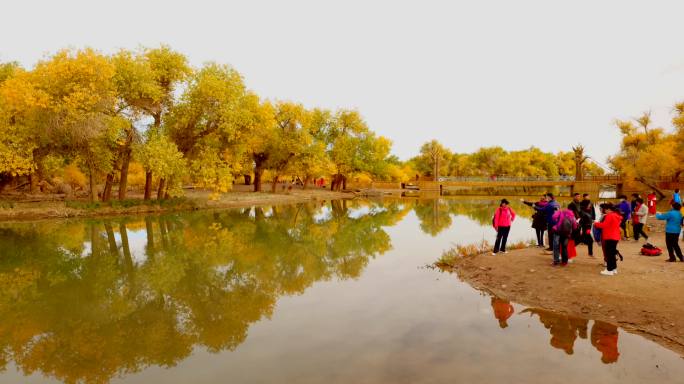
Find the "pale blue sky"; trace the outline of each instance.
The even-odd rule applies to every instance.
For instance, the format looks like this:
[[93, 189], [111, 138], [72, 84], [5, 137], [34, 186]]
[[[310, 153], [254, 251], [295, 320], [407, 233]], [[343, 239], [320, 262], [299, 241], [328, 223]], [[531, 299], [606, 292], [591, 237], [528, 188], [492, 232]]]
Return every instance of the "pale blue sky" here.
[[520, 149], [535, 145], [549, 151], [568, 150], [570, 146], [581, 142], [599, 162], [618, 149], [619, 138], [612, 119], [633, 117], [650, 108], [658, 124], [669, 129], [673, 103], [684, 100], [684, 52], [682, 48], [684, 2], [678, 1], [420, 1], [128, 1], [39, 1], [23, 0], [2, 4], [0, 57], [1, 61], [17, 60], [27, 67], [58, 48], [91, 46], [109, 54], [118, 48], [165, 43], [186, 54], [195, 66], [210, 60], [231, 64], [244, 75], [248, 86], [266, 98], [295, 100], [309, 106], [358, 108], [375, 131], [394, 140], [394, 153], [405, 159], [415, 154], [422, 143], [435, 137], [457, 152], [471, 152], [482, 146], [500, 145], [508, 149]]

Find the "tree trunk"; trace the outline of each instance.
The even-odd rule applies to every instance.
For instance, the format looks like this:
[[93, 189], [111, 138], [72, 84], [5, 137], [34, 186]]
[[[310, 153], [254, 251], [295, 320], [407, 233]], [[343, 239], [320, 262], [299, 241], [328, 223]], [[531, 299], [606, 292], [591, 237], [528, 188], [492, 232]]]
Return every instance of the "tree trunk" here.
[[276, 175], [273, 180], [272, 182], [271, 191], [272, 193], [276, 193], [277, 191], [277, 185], [279, 180], [279, 176]]
[[303, 181], [303, 188], [305, 191], [308, 187], [308, 183], [309, 184], [311, 178], [309, 177], [311, 176], [305, 176], [304, 180]]
[[90, 196], [90, 201], [93, 202], [95, 201], [95, 191], [93, 169], [92, 165], [89, 164], [88, 168], [89, 170], [89, 176]]
[[102, 194], [101, 199], [102, 202], [106, 202], [110, 200], [111, 196], [111, 192], [113, 184], [114, 178], [114, 171], [110, 172], [112, 173], [107, 174], [104, 189]]
[[124, 263], [125, 269], [128, 275], [130, 280], [133, 280], [134, 265], [130, 249], [129, 242], [127, 234], [127, 229], [123, 221], [119, 225], [119, 230], [121, 238], [123, 255], [124, 257]]
[[251, 175], [249, 175], [245, 174], [244, 176], [243, 174], [244, 180], [244, 185], [250, 185], [251, 183]]
[[161, 125], [161, 111], [160, 111], [153, 114], [154, 122], [154, 127], [159, 128]]
[[146, 255], [148, 259], [153, 259], [155, 252], [155, 247], [154, 230], [152, 220], [149, 216], [145, 218], [146, 232], [147, 242], [145, 247]]
[[118, 257], [119, 253], [114, 234], [113, 229], [110, 222], [106, 221], [104, 224], [107, 236], [110, 252], [112, 255], [116, 255]]
[[343, 189], [346, 189], [346, 177], [343, 175], [338, 173], [332, 176], [331, 189], [331, 191], [339, 191]]
[[144, 193], [144, 200], [150, 200], [151, 196], [152, 184], [152, 174], [150, 171], [146, 171], [146, 175]]
[[42, 150], [35, 149], [33, 152], [34, 162], [36, 166], [36, 176], [37, 176], [35, 181], [36, 185], [40, 184], [40, 181], [44, 180], [45, 176], [45, 167], [43, 163], [43, 160], [46, 154]]
[[118, 197], [119, 200], [123, 200], [126, 198], [127, 188], [127, 179], [130, 161], [131, 155], [131, 151], [130, 144], [127, 140], [127, 148], [122, 152], [122, 157], [119, 186]]
[[265, 159], [264, 160], [262, 156], [255, 156], [255, 166], [254, 175], [255, 173], [254, 180], [254, 192], [259, 192], [261, 191], [262, 177], [264, 171], [263, 167]]
[[29, 193], [34, 194], [37, 189], [38, 185], [38, 179], [37, 175], [33, 172], [32, 172], [28, 174], [29, 182]]
[[157, 199], [160, 200], [164, 198], [165, 184], [165, 178], [160, 178], [158, 188], [157, 195]]
[[663, 199], [667, 196], [657, 187], [655, 182], [650, 182], [643, 177], [637, 177], [636, 180], [647, 186], [653, 190], [655, 191], [658, 196], [659, 199]]
[[172, 186], [174, 181], [172, 176], [166, 184], [164, 192], [164, 199], [169, 199], [170, 197], [169, 190]]
[[159, 216], [158, 219], [158, 223], [160, 230], [160, 235], [161, 243], [163, 250], [167, 251], [169, 248], [168, 229], [166, 225], [166, 223], [163, 217]]

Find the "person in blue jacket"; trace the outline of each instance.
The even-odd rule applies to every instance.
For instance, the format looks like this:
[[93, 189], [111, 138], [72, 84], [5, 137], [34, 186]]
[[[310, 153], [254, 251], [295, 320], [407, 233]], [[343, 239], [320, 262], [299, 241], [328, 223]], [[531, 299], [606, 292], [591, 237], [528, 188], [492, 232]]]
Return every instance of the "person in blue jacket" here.
[[679, 203], [680, 205], [680, 207], [682, 203], [679, 191], [679, 189], [675, 189], [673, 195], [672, 202], [675, 203]]
[[546, 218], [547, 227], [549, 239], [549, 248], [546, 249], [546, 251], [555, 251], [553, 250], [560, 247], [553, 241], [554, 237], [553, 226], [556, 224], [553, 218], [553, 214], [560, 209], [560, 205], [555, 199], [554, 195], [551, 193], [546, 193], [545, 195], [547, 202], [547, 204], [543, 206], [534, 206], [535, 210], [543, 212]]
[[681, 203], [672, 203], [672, 209], [666, 213], [657, 213], [656, 216], [657, 219], [666, 221], [666, 244], [669, 256], [668, 262], [676, 262], [675, 253], [680, 262], [684, 262], [684, 257], [678, 242], [682, 224]]

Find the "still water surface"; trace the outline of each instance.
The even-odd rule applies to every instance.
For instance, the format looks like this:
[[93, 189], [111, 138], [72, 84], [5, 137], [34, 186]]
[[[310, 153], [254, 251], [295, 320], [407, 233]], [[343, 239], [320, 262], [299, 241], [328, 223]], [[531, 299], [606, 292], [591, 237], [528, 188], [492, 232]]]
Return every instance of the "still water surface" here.
[[[320, 203], [95, 220], [48, 221], [0, 225], [0, 362], [2, 383], [105, 382], [142, 383], [581, 383], [683, 383], [684, 359], [652, 342], [601, 322], [566, 317], [485, 296], [452, 275], [426, 268], [454, 243], [470, 243], [494, 237], [490, 224], [495, 201], [457, 198], [436, 200], [337, 201]], [[515, 204], [520, 216], [512, 229], [511, 240], [531, 239], [529, 208]]]

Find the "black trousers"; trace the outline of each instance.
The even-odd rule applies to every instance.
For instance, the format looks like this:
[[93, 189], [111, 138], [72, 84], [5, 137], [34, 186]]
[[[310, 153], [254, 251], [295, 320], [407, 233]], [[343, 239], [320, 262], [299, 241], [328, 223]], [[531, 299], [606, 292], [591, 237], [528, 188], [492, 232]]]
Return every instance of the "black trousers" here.
[[506, 250], [506, 244], [507, 240], [510, 230], [510, 226], [506, 227], [499, 227], [497, 233], [497, 235], [493, 252], [496, 253], [500, 251], [505, 252]]
[[547, 250], [553, 250], [553, 241], [554, 236], [553, 225], [551, 224], [547, 224], [547, 229], [549, 241], [549, 248], [548, 246]]
[[617, 269], [617, 248], [618, 240], [603, 240], [604, 248], [604, 255], [606, 262], [607, 266], [607, 270], [610, 271]]
[[634, 239], [637, 240], [639, 239], [640, 235], [644, 237], [644, 239], [648, 239], [648, 235], [644, 232], [643, 227], [644, 229], [644, 224], [640, 223], [635, 223], [637, 224], [633, 224]]
[[543, 246], [544, 244], [544, 233], [546, 229], [545, 228], [539, 229], [540, 228], [535, 228], [536, 235], [537, 239], [537, 242], [539, 246]]
[[586, 244], [588, 248], [588, 253], [591, 257], [593, 254], [593, 238], [590, 230], [583, 229], [578, 242], [581, 243]]
[[668, 251], [669, 260], [674, 261], [675, 259], [675, 254], [680, 261], [684, 261], [684, 257], [683, 256], [682, 251], [678, 243], [679, 233], [665, 233], [666, 242], [666, 246]]

